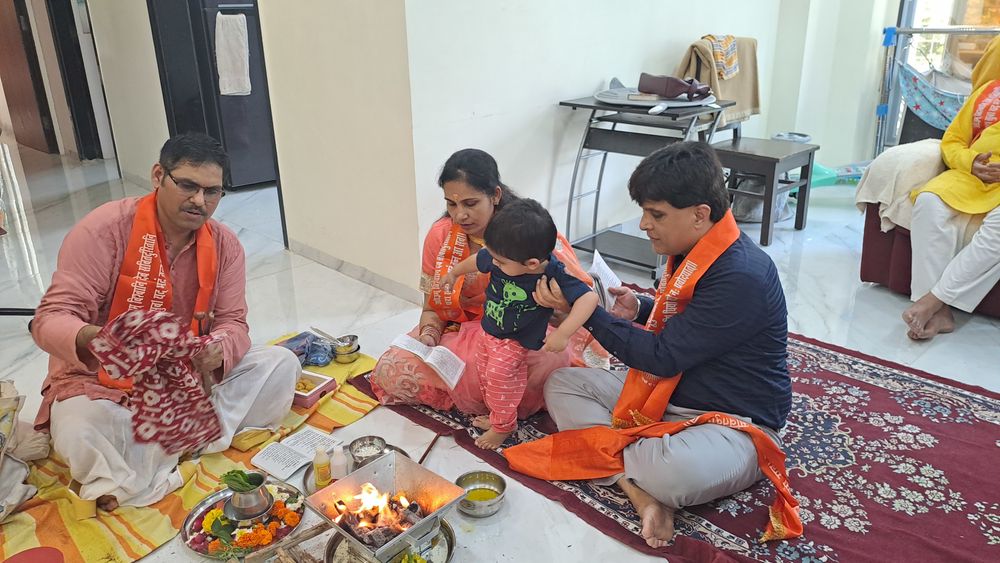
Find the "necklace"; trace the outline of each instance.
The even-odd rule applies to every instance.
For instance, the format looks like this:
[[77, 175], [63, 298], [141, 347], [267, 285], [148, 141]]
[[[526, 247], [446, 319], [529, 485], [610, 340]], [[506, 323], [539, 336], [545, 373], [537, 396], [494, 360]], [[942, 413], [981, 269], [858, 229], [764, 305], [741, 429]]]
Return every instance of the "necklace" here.
[[485, 246], [484, 242], [485, 244], [484, 238], [481, 238], [475, 237], [471, 235], [467, 235], [471, 242], [481, 247]]

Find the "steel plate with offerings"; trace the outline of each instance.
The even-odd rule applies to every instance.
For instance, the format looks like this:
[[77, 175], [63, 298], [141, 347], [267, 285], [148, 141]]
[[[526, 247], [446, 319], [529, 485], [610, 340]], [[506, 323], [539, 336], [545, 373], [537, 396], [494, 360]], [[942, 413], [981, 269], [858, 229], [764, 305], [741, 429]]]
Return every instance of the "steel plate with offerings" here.
[[186, 546], [200, 555], [221, 560], [244, 557], [260, 549], [280, 541], [299, 525], [304, 511], [304, 495], [296, 488], [283, 482], [267, 478], [263, 474], [249, 471], [235, 470], [222, 475], [222, 483], [227, 487], [210, 495], [195, 506], [184, 521], [181, 531], [182, 540]]

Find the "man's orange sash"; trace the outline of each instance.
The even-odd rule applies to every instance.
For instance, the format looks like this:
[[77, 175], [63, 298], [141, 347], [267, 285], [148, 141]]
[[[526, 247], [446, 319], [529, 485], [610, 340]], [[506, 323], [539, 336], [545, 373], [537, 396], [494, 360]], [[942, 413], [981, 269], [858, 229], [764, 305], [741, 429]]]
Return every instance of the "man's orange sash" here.
[[973, 115], [973, 135], [972, 142], [978, 139], [984, 130], [998, 122], [1000, 119], [1000, 80], [994, 80], [982, 91], [976, 102]]
[[465, 282], [464, 276], [456, 281], [451, 292], [446, 292], [442, 287], [441, 283], [443, 279], [453, 267], [470, 255], [468, 236], [463, 232], [458, 224], [453, 224], [437, 257], [435, 262], [432, 286], [430, 293], [429, 304], [442, 320], [448, 321], [463, 322], [470, 320], [466, 312], [462, 309], [460, 300], [461, 292]]
[[[802, 535], [802, 525], [798, 515], [798, 503], [791, 493], [786, 474], [784, 454], [769, 436], [752, 424], [720, 412], [708, 412], [686, 421], [660, 422], [682, 374], [667, 378], [660, 378], [635, 369], [630, 369], [621, 395], [611, 416], [614, 428], [599, 427], [559, 432], [535, 441], [508, 448], [503, 452], [512, 469], [540, 479], [553, 480], [573, 480], [609, 477], [624, 472], [622, 452], [626, 446], [641, 438], [659, 437], [679, 432], [689, 427], [706, 423], [723, 425], [747, 433], [755, 445], [760, 469], [773, 483], [779, 494], [770, 510], [770, 521], [761, 540], [788, 539]], [[739, 238], [740, 233], [730, 211], [699, 241], [676, 269], [670, 261], [658, 289], [654, 307], [646, 326], [647, 330], [659, 333], [669, 318], [683, 310], [692, 297], [696, 283], [714, 261]]]
[[[669, 318], [683, 311], [693, 296], [696, 284], [718, 257], [730, 247], [740, 236], [740, 231], [730, 210], [703, 236], [678, 266], [674, 267], [674, 257], [670, 257], [657, 292], [653, 308], [646, 324], [646, 330], [656, 333], [661, 332]], [[658, 422], [667, 408], [670, 397], [678, 384], [682, 373], [668, 378], [658, 377], [630, 367], [622, 393], [613, 411], [611, 423], [613, 428], [626, 428]]]
[[[161, 311], [170, 311], [172, 304], [172, 285], [169, 278], [169, 266], [157, 217], [156, 192], [139, 199], [128, 243], [115, 288], [108, 317], [108, 323], [123, 313], [134, 310]], [[216, 249], [211, 227], [207, 223], [197, 230], [195, 244], [199, 285], [194, 312], [208, 312], [211, 298], [214, 291], [218, 268]], [[98, 382], [110, 388], [130, 390], [132, 386], [132, 378], [112, 379], [102, 367], [98, 373]], [[191, 331], [197, 334], [197, 320], [191, 319]]]
[[789, 539], [801, 536], [803, 528], [798, 512], [798, 503], [791, 492], [785, 469], [785, 455], [763, 431], [749, 423], [722, 413], [708, 412], [689, 420], [673, 422], [661, 422], [624, 429], [597, 427], [559, 432], [538, 440], [505, 449], [503, 453], [512, 469], [544, 480], [573, 480], [605, 478], [624, 472], [623, 449], [640, 438], [654, 438], [676, 433], [700, 424], [718, 424], [748, 433], [757, 451], [759, 468], [770, 479], [779, 494], [769, 509], [769, 522], [760, 540]]

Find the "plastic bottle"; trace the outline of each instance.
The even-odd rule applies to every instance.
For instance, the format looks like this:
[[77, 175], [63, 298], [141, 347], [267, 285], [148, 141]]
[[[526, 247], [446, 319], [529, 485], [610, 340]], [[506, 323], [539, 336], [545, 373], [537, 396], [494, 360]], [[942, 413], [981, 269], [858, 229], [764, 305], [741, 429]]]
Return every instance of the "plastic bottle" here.
[[331, 460], [323, 447], [317, 447], [313, 462], [313, 473], [315, 482], [317, 489], [323, 488], [330, 484], [331, 480]]
[[340, 479], [346, 477], [348, 470], [348, 464], [343, 445], [336, 445], [330, 458], [331, 470], [331, 475], [333, 479]]

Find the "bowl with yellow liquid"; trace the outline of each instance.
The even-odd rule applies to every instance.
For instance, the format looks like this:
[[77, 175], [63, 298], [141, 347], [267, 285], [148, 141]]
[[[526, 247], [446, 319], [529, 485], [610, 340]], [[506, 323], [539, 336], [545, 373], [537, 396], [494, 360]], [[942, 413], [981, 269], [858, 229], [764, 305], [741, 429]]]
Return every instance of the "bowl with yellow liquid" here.
[[459, 510], [465, 514], [477, 518], [490, 516], [499, 511], [503, 503], [506, 486], [506, 482], [499, 474], [489, 471], [473, 471], [464, 474], [457, 478], [455, 483], [467, 491], [458, 505]]

